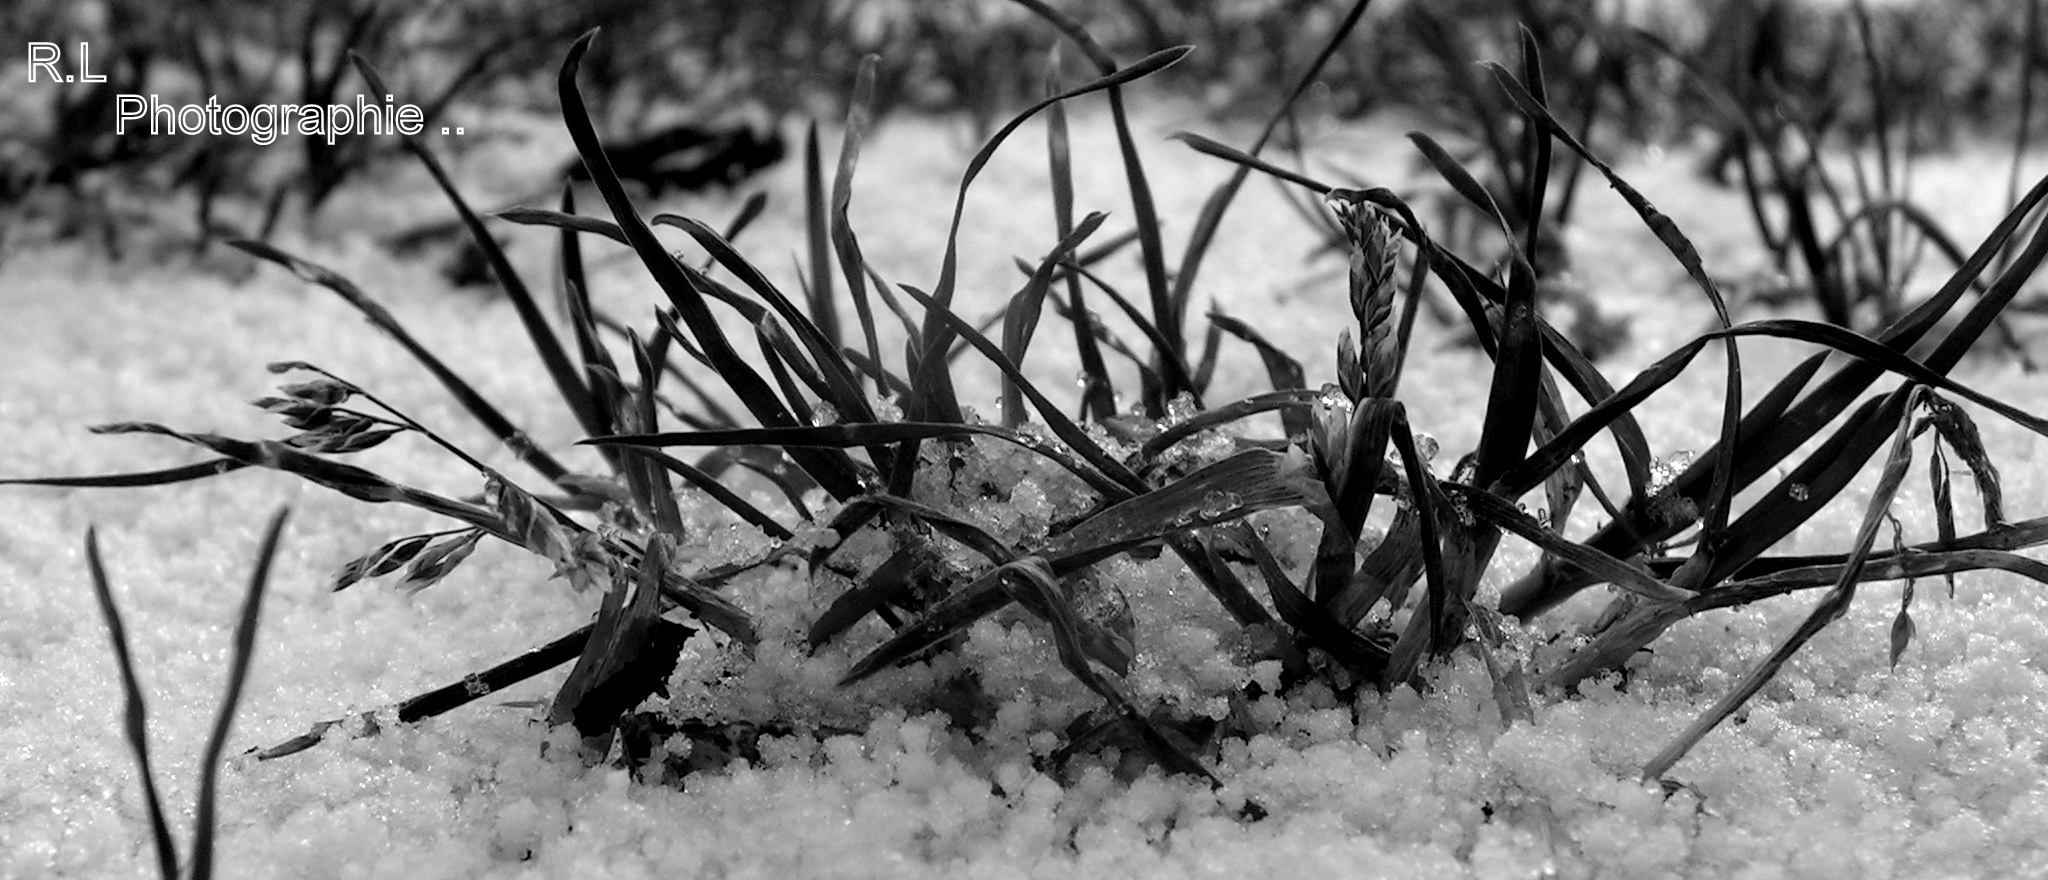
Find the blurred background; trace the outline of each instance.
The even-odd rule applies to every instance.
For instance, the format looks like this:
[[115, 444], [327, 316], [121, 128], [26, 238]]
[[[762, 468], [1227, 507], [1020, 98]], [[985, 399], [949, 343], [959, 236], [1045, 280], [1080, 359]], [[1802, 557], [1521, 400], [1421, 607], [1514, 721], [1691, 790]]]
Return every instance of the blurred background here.
[[[1045, 91], [1058, 34], [1023, 5], [995, 0], [693, 0], [656, 4], [615, 0], [426, 0], [399, 4], [366, 0], [14, 0], [0, 14], [0, 44], [89, 42], [102, 83], [30, 84], [9, 76], [0, 105], [0, 255], [56, 239], [90, 238], [117, 256], [137, 237], [201, 250], [221, 234], [268, 238], [284, 224], [316, 217], [351, 187], [374, 187], [401, 149], [395, 137], [290, 137], [263, 148], [244, 137], [116, 135], [115, 97], [154, 94], [166, 102], [344, 104], [369, 91], [346, 57], [351, 47], [376, 65], [400, 100], [421, 106], [429, 124], [527, 115], [555, 120], [554, 76], [570, 41], [589, 27], [606, 28], [581, 83], [622, 174], [655, 192], [729, 185], [790, 155], [806, 121], [842, 119], [859, 59], [879, 55], [875, 117], [942, 117], [957, 124], [970, 145]], [[1684, 144], [1706, 180], [1763, 195], [1821, 197], [1830, 181], [1801, 167], [1822, 148], [1856, 150], [1888, 145], [1909, 158], [1976, 140], [2025, 145], [2043, 41], [2033, 0], [1701, 0], [1379, 0], [1293, 113], [1302, 120], [1343, 122], [1399, 110], [1508, 180], [1518, 177], [1517, 114], [1473, 59], [1513, 60], [1522, 25], [1541, 46], [1552, 106], [1598, 150]], [[1352, 6], [1340, 0], [1111, 0], [1055, 4], [1125, 62], [1169, 45], [1194, 44], [1199, 50], [1144, 88], [1168, 91], [1215, 119], [1261, 119], [1272, 110]], [[1798, 242], [1763, 228], [1765, 242], [1792, 263]], [[1068, 85], [1084, 78], [1086, 62], [1069, 49], [1063, 68]], [[1571, 207], [1570, 187], [1551, 209], [1562, 220]], [[553, 158], [564, 176], [579, 171], [567, 153]], [[484, 141], [437, 141], [458, 152]], [[1516, 222], [1511, 188], [1502, 204]]]

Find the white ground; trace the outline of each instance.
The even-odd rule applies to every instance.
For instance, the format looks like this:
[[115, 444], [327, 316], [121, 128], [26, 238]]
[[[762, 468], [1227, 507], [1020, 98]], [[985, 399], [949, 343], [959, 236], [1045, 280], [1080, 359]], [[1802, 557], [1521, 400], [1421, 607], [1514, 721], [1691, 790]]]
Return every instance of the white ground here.
[[[778, 644], [736, 682], [691, 684], [723, 659], [691, 654], [677, 685], [709, 715], [851, 725], [864, 735], [776, 740], [763, 764], [692, 778], [687, 791], [631, 784], [624, 773], [545, 756], [530, 710], [487, 705], [270, 763], [231, 762], [222, 780], [221, 877], [546, 876], [1439, 876], [1962, 877], [2048, 874], [2048, 751], [2040, 733], [2048, 696], [2048, 605], [2039, 585], [2001, 574], [1964, 577], [1955, 595], [1923, 581], [1913, 610], [1920, 636], [1893, 671], [1884, 660], [1897, 586], [1874, 586], [1734, 723], [1712, 734], [1671, 774], [1699, 790], [1669, 799], [1634, 782], [1640, 764], [1731, 685], [1807, 611], [1813, 594], [1683, 623], [1637, 663], [1625, 694], [1610, 680], [1540, 702], [1537, 725], [1501, 731], [1484, 674], [1469, 657], [1430, 676], [1435, 687], [1338, 705], [1322, 692], [1256, 706], [1268, 732], [1222, 749], [1223, 790], [1154, 774], [1126, 786], [1095, 770], [1065, 791], [1029, 767], [1060, 723], [1093, 702], [1057, 668], [1042, 632], [1025, 622], [982, 625], [960, 663], [983, 663], [1006, 712], [978, 743], [891, 702], [935, 673], [911, 669], [847, 693], [830, 690], [844, 653], [804, 662]], [[230, 624], [262, 523], [279, 504], [294, 508], [231, 753], [451, 681], [587, 621], [595, 598], [572, 595], [530, 556], [488, 544], [452, 579], [409, 600], [376, 583], [329, 595], [323, 581], [335, 567], [395, 536], [441, 526], [414, 511], [361, 505], [277, 474], [243, 472], [196, 485], [142, 490], [4, 489], [0, 568], [0, 877], [145, 876], [153, 870], [132, 760], [120, 732], [119, 681], [85, 575], [80, 536], [97, 523], [144, 675], [157, 765], [175, 828], [189, 828], [199, 753], [218, 698]], [[70, 247], [6, 254], [0, 282], [0, 471], [8, 475], [95, 473], [192, 461], [197, 455], [164, 438], [90, 437], [82, 425], [136, 418], [243, 436], [280, 436], [245, 400], [268, 392], [267, 361], [309, 359], [366, 386], [479, 451], [490, 446], [422, 372], [330, 295], [268, 267], [240, 285], [188, 268], [119, 267]], [[347, 272], [553, 449], [576, 439], [506, 308], [379, 257], [358, 233], [437, 208], [408, 169], [403, 188], [337, 204], [326, 227], [288, 246]], [[1329, 379], [1331, 340], [1346, 315], [1333, 261], [1305, 263], [1305, 229], [1255, 180], [1201, 286], [1305, 359], [1313, 382]], [[929, 286], [964, 149], [952, 130], [912, 124], [886, 130], [866, 151], [854, 218], [868, 253], [891, 279]], [[1704, 326], [1708, 312], [1616, 199], [1589, 184], [1573, 244], [1580, 277], [1614, 309], [1637, 316], [1636, 343], [1607, 367], [1616, 381]], [[1111, 567], [1141, 612], [1139, 690], [1199, 702], [1254, 674], [1214, 654], [1216, 612], [1167, 568]], [[980, 314], [1016, 285], [1009, 258], [1041, 254], [1050, 243], [1035, 124], [987, 174], [961, 240], [969, 313]], [[1758, 265], [1736, 199], [1691, 182], [1685, 161], [1630, 156], [1624, 171], [1699, 241], [1711, 268], [1734, 277]], [[1406, 389], [1417, 424], [1460, 453], [1476, 438], [1484, 364], [1427, 328]], [[1921, 184], [1967, 240], [1996, 220], [2004, 168], [1988, 152], [1932, 161]], [[1704, 448], [1713, 434], [1719, 361], [1708, 356], [1676, 391], [1643, 409], [1659, 453]], [[1184, 232], [1221, 166], [1155, 136], [1202, 121], [1154, 119], [1144, 146], [1168, 216]], [[2042, 515], [2048, 442], [1982, 415], [2014, 519]], [[454, 494], [477, 491], [473, 478], [420, 443], [402, 440], [365, 461], [392, 477]], [[1375, 180], [1407, 181], [1411, 163], [1390, 131], [1324, 132], [1346, 169]], [[777, 274], [802, 247], [790, 214], [801, 183], [791, 167], [769, 181], [778, 208], [741, 244]], [[1081, 118], [1082, 204], [1127, 217], [1101, 116]], [[784, 637], [822, 602], [792, 577], [773, 578], [740, 599], [754, 609], [778, 608]], [[2005, 365], [1977, 364], [1966, 380], [2034, 412], [2048, 411], [2042, 383]], [[600, 274], [599, 294], [639, 323], [653, 290], [625, 265]], [[1845, 503], [1796, 535], [1789, 550], [1839, 550], [1861, 511]], [[1059, 325], [1047, 324], [1033, 373], [1064, 389], [1075, 372]], [[1227, 361], [1217, 398], [1264, 388], [1254, 361], [1240, 347]], [[1899, 510], [1916, 540], [1933, 532], [1918, 471]], [[1749, 370], [1768, 379], [1792, 361], [1788, 347], [1757, 344]], [[550, 259], [546, 235], [519, 239], [534, 278]], [[465, 172], [506, 194], [522, 189], [477, 160]], [[544, 700], [559, 672], [503, 696]], [[1585, 602], [1563, 610], [1545, 633], [1591, 617]], [[1247, 798], [1271, 811], [1258, 823], [1233, 818]], [[1531, 557], [1510, 545], [1498, 563], [1509, 571]], [[717, 223], [732, 201], [694, 208]], [[505, 149], [547, 154], [560, 140]]]

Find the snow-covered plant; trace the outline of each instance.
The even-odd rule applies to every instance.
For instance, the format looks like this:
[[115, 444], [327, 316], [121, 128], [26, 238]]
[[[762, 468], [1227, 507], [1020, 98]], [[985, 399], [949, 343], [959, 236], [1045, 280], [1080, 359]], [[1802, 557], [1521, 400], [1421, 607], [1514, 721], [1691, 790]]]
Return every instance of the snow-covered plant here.
[[[669, 214], [643, 218], [608, 161], [576, 82], [592, 33], [573, 46], [558, 82], [565, 121], [607, 215], [522, 209], [505, 217], [558, 230], [565, 320], [550, 318], [421, 141], [407, 140], [472, 230], [557, 388], [610, 472], [577, 474], [540, 447], [348, 279], [260, 242], [235, 244], [345, 298], [410, 353], [552, 489], [531, 491], [353, 384], [302, 363], [276, 366], [318, 375], [259, 403], [299, 432], [283, 440], [248, 441], [133, 422], [106, 429], [160, 434], [211, 450], [213, 460], [144, 474], [19, 481], [104, 486], [178, 482], [251, 466], [289, 472], [366, 502], [407, 504], [458, 521], [459, 529], [400, 537], [343, 568], [335, 587], [394, 574], [407, 590], [439, 581], [485, 536], [547, 558], [571, 584], [603, 594], [595, 620], [522, 656], [397, 706], [398, 722], [425, 718], [572, 660], [546, 720], [576, 729], [591, 760], [605, 760], [646, 699], [666, 694], [682, 654], [709, 641], [740, 665], [780, 649], [727, 585], [798, 565], [821, 599], [805, 616], [804, 651], [851, 650], [842, 685], [925, 662], [965, 644], [977, 625], [1014, 608], [1048, 636], [1059, 665], [1100, 702], [1061, 731], [1062, 756], [1118, 744], [1171, 770], [1210, 778], [1218, 743], [1248, 723], [1228, 705], [1308, 685], [1340, 693], [1421, 685], [1425, 668], [1456, 650], [1476, 650], [1493, 676], [1503, 722], [1532, 723], [1531, 690], [1564, 689], [1623, 662], [1687, 616], [1809, 588], [1831, 587], [1809, 621], [1725, 701], [1643, 771], [1655, 779], [1845, 608], [1860, 582], [2000, 567], [2048, 581], [2048, 568], [2011, 551], [2048, 542], [2048, 518], [2008, 523], [1965, 400], [2048, 436], [2048, 424], [1946, 376], [2048, 255], [2048, 230], [2010, 248], [2048, 191], [2040, 182], [1934, 296], [1874, 338], [1822, 323], [1776, 319], [1736, 324], [1687, 236], [1552, 116], [1532, 36], [1519, 74], [1488, 67], [1523, 122], [1525, 226], [1517, 229], [1470, 172], [1430, 138], [1414, 136], [1426, 161], [1516, 244], [1497, 276], [1433, 239], [1401, 194], [1385, 187], [1338, 188], [1257, 158], [1288, 112], [1283, 105], [1248, 152], [1188, 134], [1185, 143], [1240, 166], [1201, 213], [1174, 272], [1124, 108], [1125, 87], [1186, 55], [1180, 46], [1122, 65], [1073, 21], [1033, 0], [1021, 0], [1083, 51], [1097, 77], [1054, 93], [1004, 124], [966, 166], [935, 285], [891, 285], [866, 261], [847, 217], [874, 69], [864, 68], [829, 188], [813, 130], [807, 144], [807, 289], [792, 298], [709, 223]], [[1722, 327], [1688, 342], [1617, 388], [1536, 309], [1535, 257], [1553, 145], [1562, 144], [1619, 192], [1713, 304]], [[1184, 326], [1203, 255], [1231, 199], [1254, 169], [1324, 198], [1347, 235], [1355, 335], [1337, 339], [1338, 383], [1308, 389], [1301, 363], [1241, 321], [1217, 314], [1197, 356]], [[1141, 616], [1102, 569], [1169, 550], [1240, 632], [1245, 664], [1278, 666], [1278, 675], [1246, 677], [1220, 712], [1200, 716], [1133, 693]], [[989, 334], [955, 312], [959, 234], [968, 189], [998, 147], [1039, 112], [1048, 113], [1055, 233]], [[1407, 414], [1400, 379], [1418, 299], [1433, 282], [1456, 301], [1494, 365], [1477, 448], [1440, 476]], [[1105, 93], [1131, 197], [1146, 309], [1089, 270], [1117, 247], [1084, 248], [1107, 217], [1075, 218], [1062, 101]], [[1718, 443], [1664, 481], [1634, 413], [1711, 345], [1726, 352]], [[1951, 492], [1935, 492], [1942, 532], [1934, 541], [1878, 552], [1873, 541], [1919, 437], [1931, 427], [1938, 487], [1950, 453], [1967, 464], [1986, 505], [1982, 532], [1957, 534]], [[404, 433], [440, 444], [480, 480], [480, 500], [449, 499], [337, 459]], [[644, 334], [593, 306], [580, 254], [585, 235], [625, 245], [666, 298]], [[1619, 589], [1598, 631], [1552, 666], [1532, 669], [1507, 628], [1600, 583]], [[1854, 543], [1836, 556], [1777, 556], [1771, 550], [1866, 469], [1889, 439], [1880, 487]], [[1077, 420], [1021, 369], [1047, 306], [1070, 321], [1086, 373]], [[1744, 402], [1739, 340], [1762, 335], [1809, 342], [1850, 357], [1812, 356], [1755, 401]], [[765, 538], [750, 550], [707, 557], [693, 551], [678, 479]], [[1224, 333], [1255, 347], [1276, 389], [1234, 401], [1204, 401]], [[1002, 372], [1001, 421], [975, 419], [956, 391], [954, 352], [970, 348]], [[1506, 533], [1539, 547], [1542, 558], [1487, 608], [1477, 589]], [[1142, 418], [1119, 414], [1105, 351], [1129, 358], [1139, 377]], [[1064, 502], [1000, 523], [986, 509], [1016, 500], [1025, 485], [1059, 485]], [[1313, 554], [1290, 554], [1259, 514], [1300, 509]], [[1602, 434], [1614, 440], [1626, 485], [1610, 491], [1586, 461], [1585, 448]], [[1150, 350], [1121, 341], [1087, 304], [1097, 292], [1127, 316]], [[1979, 297], [1930, 355], [1905, 353], [1971, 291]], [[988, 702], [966, 675], [944, 685], [964, 725]], [[878, 300], [909, 339], [900, 361], [882, 354]], [[1223, 429], [1277, 412], [1286, 436], [1252, 439]], [[680, 258], [654, 227], [677, 228], [710, 260], [703, 269]], [[1300, 80], [1299, 96], [1365, 8], [1362, 1]], [[788, 503], [762, 506], [734, 487], [758, 476]], [[344, 722], [325, 722], [264, 756], [305, 749]], [[1573, 516], [1589, 491], [1608, 521], [1576, 531]], [[754, 332], [749, 356], [726, 329], [734, 315]], [[1382, 495], [1395, 506], [1384, 530], [1366, 527]], [[1902, 606], [1892, 652], [1904, 651], [1913, 627]], [[1775, 471], [1778, 485], [1740, 499], [1740, 491]], [[1541, 490], [1542, 519], [1521, 505]], [[1871, 392], [1888, 372], [1904, 383]], [[1586, 403], [1572, 416], [1564, 388]]]

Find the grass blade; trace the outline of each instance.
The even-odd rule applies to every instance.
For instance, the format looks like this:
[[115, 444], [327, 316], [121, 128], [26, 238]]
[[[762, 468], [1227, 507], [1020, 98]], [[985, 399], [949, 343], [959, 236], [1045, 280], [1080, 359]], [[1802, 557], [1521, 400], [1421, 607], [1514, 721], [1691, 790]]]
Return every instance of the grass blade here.
[[271, 520], [264, 534], [242, 609], [235, 628], [226, 691], [202, 758], [190, 875], [195, 878], [212, 877], [219, 769], [227, 738], [246, 682], [248, 670], [255, 650], [255, 637], [269, 574], [288, 515], [288, 510], [280, 510]]
[[1044, 553], [1056, 569], [1063, 572], [1098, 561], [1171, 533], [1225, 524], [1261, 510], [1289, 507], [1317, 508], [1329, 504], [1327, 494], [1311, 478], [1289, 467], [1287, 456], [1266, 450], [1246, 450], [1204, 467], [1161, 488], [1113, 504], [1062, 533], [1050, 537]]
[[[511, 265], [501, 248], [463, 198], [437, 159], [418, 135], [402, 135], [402, 142], [422, 163], [456, 209], [465, 227], [489, 264], [491, 271], [513, 307], [561, 397], [586, 431], [594, 434], [606, 431], [606, 420], [597, 408], [595, 400], [549, 325], [530, 291]], [[350, 50], [349, 57], [370, 87], [373, 94], [389, 94], [382, 80], [366, 59]]]
[[1020, 390], [1033, 404], [1049, 429], [1094, 468], [1125, 489], [1124, 495], [1141, 493], [1146, 487], [1142, 480], [1121, 463], [1111, 457], [1047, 398], [1002, 354], [1001, 350], [934, 297], [905, 285], [904, 291], [919, 302], [926, 310], [928, 321], [946, 328], [972, 345], [1016, 383]]
[[831, 391], [830, 400], [838, 411], [853, 421], [874, 421], [874, 416], [865, 396], [840, 354], [838, 344], [790, 301], [755, 267], [723, 238], [701, 222], [688, 218], [660, 215], [652, 223], [674, 225], [688, 233], [748, 288], [760, 296], [793, 331]]
[[1921, 393], [1916, 387], [1892, 396], [1902, 403], [1890, 452], [1840, 578], [1807, 619], [1732, 691], [1699, 718], [1673, 742], [1644, 765], [1642, 779], [1660, 779], [1691, 747], [1768, 683], [1778, 671], [1808, 640], [1846, 613], [1854, 597], [1864, 563], [1910, 465], [1912, 430], [1909, 417]]
[[150, 761], [146, 728], [146, 708], [122, 620], [102, 561], [95, 529], [88, 528], [85, 539], [85, 549], [89, 570], [100, 609], [108, 630], [124, 690], [124, 731], [136, 760], [161, 876], [167, 880], [179, 878], [176, 844], [170, 833], [156, 786]]
[[[1672, 221], [1558, 123], [1541, 101], [1532, 96], [1498, 64], [1487, 64], [1496, 80], [1526, 117], [1573, 150], [1580, 158], [1600, 172], [1653, 232], [1706, 295], [1723, 329], [1733, 325], [1728, 308], [1716, 285], [1705, 269], [1696, 249]], [[1719, 463], [1702, 505], [1705, 533], [1716, 536], [1726, 527], [1735, 486], [1733, 474], [1742, 412], [1740, 354], [1732, 338], [1725, 343], [1727, 365], [1722, 417], [1717, 448], [1723, 453], [1714, 460]], [[1703, 549], [1712, 547], [1711, 543], [1702, 543]]]
[[[1074, 332], [1075, 345], [1083, 376], [1081, 414], [1082, 419], [1100, 422], [1116, 415], [1115, 392], [1098, 343], [1090, 329], [1094, 320], [1077, 273], [1065, 272], [1062, 279], [1065, 283], [1069, 320]], [[1064, 105], [1057, 103], [1047, 108], [1047, 140], [1050, 186], [1053, 202], [1056, 238], [1064, 241], [1073, 231], [1073, 187], [1069, 130]], [[1047, 94], [1058, 94], [1059, 56], [1056, 44], [1050, 53], [1047, 65]]]
[[327, 288], [340, 296], [409, 353], [443, 385], [471, 415], [522, 461], [559, 486], [569, 471], [548, 453], [538, 447], [500, 411], [419, 342], [385, 309], [366, 295], [348, 279], [324, 267], [302, 260], [263, 242], [244, 239], [231, 239], [229, 245], [288, 269], [302, 279]]
[[649, 459], [684, 480], [739, 516], [742, 520], [758, 528], [776, 540], [788, 540], [794, 537], [794, 533], [698, 467], [652, 448], [621, 444], [618, 448]]
[[[1205, 202], [1186, 244], [1178, 270], [1174, 275], [1171, 301], [1184, 313], [1200, 268], [1220, 226], [1223, 215], [1249, 175], [1250, 167], [1240, 165], [1225, 182], [1217, 188]], [[1257, 156], [1269, 142], [1283, 121], [1289, 118], [1295, 105], [1315, 82], [1362, 19], [1371, 0], [1356, 0], [1308, 66], [1303, 71], [1288, 94], [1272, 112], [1248, 154]]]
[[[1169, 287], [1161, 229], [1156, 204], [1137, 148], [1119, 82], [1105, 85], [1114, 129], [1129, 191], [1152, 311], [1152, 320], [1164, 337], [1166, 345], [1157, 353], [1160, 357], [1171, 356], [1185, 362], [1184, 318]], [[1114, 59], [1076, 20], [1038, 0], [1013, 0], [1051, 23], [1079, 47], [1106, 80], [1144, 65], [1157, 55], [1120, 70]], [[1171, 385], [1161, 388], [1157, 399], [1147, 403], [1153, 417], [1163, 416], [1165, 402], [1184, 392], [1194, 394], [1198, 389]], [[940, 300], [950, 306], [950, 296]], [[1178, 381], [1188, 381], [1184, 372]]]
[[[830, 228], [832, 244], [861, 324], [868, 357], [878, 368], [883, 363], [872, 304], [868, 296], [867, 267], [848, 217], [852, 181], [862, 144], [870, 126], [878, 57], [870, 53], [862, 58], [856, 76], [854, 95], [848, 103], [848, 112], [832, 188], [830, 210]], [[879, 378], [875, 385], [878, 395], [887, 391]], [[888, 286], [877, 281], [876, 290], [886, 295]]]
[[[1027, 353], [1042, 313], [1044, 302], [1051, 286], [1054, 268], [1069, 258], [1076, 248], [1099, 228], [1106, 215], [1096, 212], [1085, 217], [1079, 225], [1065, 235], [1032, 273], [1026, 283], [1012, 299], [1004, 314], [1002, 329], [1002, 350], [1011, 361], [1021, 366]], [[1003, 424], [1014, 428], [1021, 420], [1024, 410], [1021, 391], [1006, 377], [1001, 386]]]
[[[416, 695], [395, 705], [389, 712], [400, 724], [408, 724], [439, 716], [495, 692], [551, 670], [575, 659], [581, 652], [595, 626], [590, 624], [512, 659], [439, 688]], [[273, 760], [302, 752], [320, 743], [331, 732], [339, 728], [363, 735], [373, 734], [379, 729], [375, 720], [382, 712], [372, 711], [345, 718], [316, 722], [307, 732], [269, 747], [252, 749], [245, 753], [260, 761]]]
[[618, 712], [593, 711], [584, 704], [594, 698], [649, 647], [650, 636], [660, 614], [661, 581], [669, 559], [668, 536], [657, 533], [651, 536], [640, 560], [634, 568], [619, 568], [612, 573], [612, 583], [599, 609], [592, 634], [550, 706], [548, 716], [551, 726], [573, 723], [584, 739], [587, 760], [602, 758], [603, 750], [609, 747]]
[[[794, 427], [798, 422], [772, 389], [735, 351], [703, 299], [711, 282], [672, 256], [637, 213], [602, 148], [575, 82], [576, 72], [596, 33], [594, 29], [574, 43], [558, 80], [565, 122], [590, 174], [632, 248], [677, 309], [704, 354], [756, 417], [770, 427]], [[827, 491], [840, 498], [852, 497], [862, 490], [846, 456], [798, 453], [797, 460]]]
[[[968, 164], [958, 189], [939, 276], [931, 295], [931, 300], [949, 315], [957, 277], [958, 237], [964, 214], [967, 190], [1004, 140], [1025, 121], [1052, 103], [1119, 86], [1163, 69], [1183, 59], [1191, 48], [1184, 46], [1159, 51], [1131, 65], [1106, 73], [1102, 77], [1039, 101], [1017, 114], [987, 141]], [[951, 323], [928, 311], [923, 332], [923, 351], [913, 384], [921, 395], [936, 395], [931, 400], [912, 403], [941, 406], [936, 413], [912, 409], [917, 416], [952, 415], [945, 403], [957, 404], [942, 359], [954, 336], [947, 326]], [[1144, 225], [1140, 220], [1141, 247]], [[1159, 269], [1163, 286], [1163, 262]]]
[[744, 428], [704, 431], [677, 432], [592, 438], [583, 442], [595, 445], [663, 447], [686, 446], [767, 446], [793, 448], [829, 448], [840, 449], [932, 439], [955, 438], [978, 434], [999, 438], [1041, 455], [1088, 481], [1092, 486], [1110, 496], [1129, 495], [1129, 490], [1079, 461], [1057, 445], [1028, 434], [991, 425], [927, 422], [885, 422], [858, 424], [839, 424], [791, 428]]
[[1508, 297], [1500, 315], [1500, 343], [1480, 437], [1474, 481], [1479, 486], [1489, 486], [1526, 458], [1535, 422], [1542, 370], [1540, 356], [1541, 340], [1536, 327], [1535, 281], [1532, 270], [1522, 262], [1511, 264]]
[[1602, 581], [1630, 591], [1652, 601], [1667, 602], [1682, 602], [1696, 595], [1695, 591], [1665, 584], [1644, 570], [1593, 548], [1569, 540], [1538, 523], [1514, 505], [1493, 494], [1474, 487], [1453, 483], [1443, 483], [1442, 488], [1465, 505], [1475, 517], [1502, 528], [1536, 545], [1552, 556], [1592, 573]]
[[834, 285], [831, 265], [830, 207], [825, 192], [817, 126], [815, 120], [807, 127], [805, 142], [805, 202], [806, 238], [808, 245], [808, 301], [810, 316], [835, 349], [844, 345], [835, 302]]
[[192, 464], [151, 471], [106, 475], [0, 479], [0, 485], [25, 485], [74, 488], [119, 488], [167, 485], [220, 475], [247, 467], [249, 463], [230, 458], [216, 458]]

